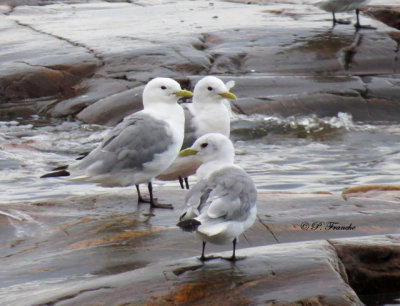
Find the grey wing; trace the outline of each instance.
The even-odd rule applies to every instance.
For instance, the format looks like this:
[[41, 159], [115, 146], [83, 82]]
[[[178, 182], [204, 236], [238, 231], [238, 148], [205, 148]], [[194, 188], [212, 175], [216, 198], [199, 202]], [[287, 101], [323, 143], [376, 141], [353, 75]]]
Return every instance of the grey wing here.
[[205, 180], [200, 180], [189, 190], [185, 198], [185, 203], [187, 207], [185, 208], [180, 217], [180, 220], [190, 219], [198, 216], [203, 204], [205, 204], [207, 200], [208, 196], [211, 191], [207, 184], [208, 182]]
[[191, 147], [195, 141], [197, 137], [196, 136], [196, 130], [194, 126], [194, 122], [193, 119], [194, 117], [187, 105], [188, 103], [184, 104], [181, 104], [184, 110], [185, 120], [185, 126], [184, 139], [182, 147], [182, 149], [185, 149]]
[[209, 177], [208, 188], [211, 190], [208, 196], [204, 213], [206, 213], [209, 218], [222, 218], [228, 220], [235, 220], [239, 221], [247, 219], [251, 209], [255, 205], [257, 197], [257, 192], [254, 183], [245, 171], [240, 168], [232, 167], [227, 167], [216, 172]]
[[139, 170], [143, 168], [143, 164], [154, 159], [154, 155], [166, 151], [173, 142], [173, 140], [167, 129], [166, 123], [143, 113], [137, 113], [128, 117], [118, 125], [107, 135], [102, 144], [83, 159], [77, 168], [87, 168], [96, 162], [95, 174], [107, 173], [124, 169]]

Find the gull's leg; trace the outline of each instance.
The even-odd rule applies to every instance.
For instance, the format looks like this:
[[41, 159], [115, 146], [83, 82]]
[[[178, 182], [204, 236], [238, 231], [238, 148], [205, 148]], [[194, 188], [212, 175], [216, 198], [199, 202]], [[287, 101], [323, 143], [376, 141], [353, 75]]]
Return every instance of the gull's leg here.
[[236, 257], [236, 250], [237, 238], [236, 238], [232, 241], [233, 245], [233, 251], [232, 256], [228, 258], [223, 258], [230, 261], [234, 263], [234, 262], [245, 259], [245, 257]]
[[190, 189], [188, 178], [189, 177], [186, 177], [184, 178], [186, 189], [190, 190], [188, 189]]
[[356, 30], [363, 29], [376, 29], [376, 28], [369, 25], [362, 25], [360, 24], [359, 13], [359, 9], [357, 9], [355, 10], [356, 14], [356, 24], [354, 25], [356, 29]]
[[335, 14], [335, 12], [332, 12], [333, 23], [333, 27], [335, 27], [336, 24], [350, 24], [350, 21], [343, 20], [339, 19], [336, 19]]
[[153, 193], [153, 189], [152, 184], [150, 181], [148, 184], [148, 189], [150, 196], [150, 204], [151, 208], [158, 208], [173, 209], [173, 206], [170, 204], [159, 204], [155, 198], [154, 200]]
[[236, 245], [237, 241], [236, 237], [233, 241], [233, 251], [231, 259], [232, 261], [236, 261], [235, 250], [236, 252]]
[[184, 190], [184, 186], [183, 179], [180, 175], [179, 177], [178, 180], [179, 178], [179, 182], [182, 190], [183, 188]]
[[141, 196], [139, 184], [134, 185], [136, 186], [137, 193], [138, 197], [138, 204], [141, 203], [150, 203], [150, 200], [145, 199]]
[[205, 261], [206, 260], [205, 255], [204, 256], [206, 243], [204, 240], [202, 243], [202, 253], [200, 259], [201, 261]]
[[360, 28], [361, 27], [359, 19], [359, 9], [354, 10], [356, 11], [356, 22], [355, 26], [356, 28]]
[[205, 249], [206, 243], [204, 240], [202, 243], [202, 251], [201, 255], [199, 259], [203, 262], [216, 259], [220, 258], [222, 257], [211, 256], [213, 255], [206, 257], [205, 254]]

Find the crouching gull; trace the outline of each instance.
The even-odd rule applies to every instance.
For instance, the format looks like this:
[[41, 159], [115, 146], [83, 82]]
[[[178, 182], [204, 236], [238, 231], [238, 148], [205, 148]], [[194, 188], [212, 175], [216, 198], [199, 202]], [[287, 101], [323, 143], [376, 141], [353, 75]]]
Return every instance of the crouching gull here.
[[[230, 92], [230, 88], [234, 86], [234, 82], [231, 81], [225, 84], [218, 78], [213, 76], [207, 76], [198, 81], [193, 91], [193, 103], [183, 103], [185, 114], [185, 134], [182, 149], [190, 147], [195, 141], [199, 137], [207, 133], [220, 133], [228, 137], [230, 136], [230, 120], [231, 112], [229, 102], [227, 99], [236, 100], [236, 96]], [[157, 179], [164, 180], [179, 180], [182, 188], [184, 188], [183, 183], [183, 179], [185, 180], [186, 188], [189, 189], [188, 176], [194, 174], [202, 162], [196, 156], [178, 156], [171, 166], [157, 177]]]
[[343, 12], [348, 11], [355, 10], [356, 14], [356, 21], [355, 28], [365, 28], [374, 29], [369, 26], [361, 26], [359, 19], [359, 9], [366, 5], [371, 0], [326, 0], [318, 2], [314, 4], [321, 9], [332, 13], [333, 21], [333, 27], [336, 23], [343, 24], [348, 24], [349, 22], [335, 19], [335, 12]]
[[187, 207], [180, 217], [180, 221], [176, 224], [185, 231], [191, 232], [196, 231], [197, 236], [204, 242], [200, 259], [203, 261], [209, 259], [204, 256], [206, 242], [217, 244], [223, 244], [229, 242], [233, 242], [233, 253], [229, 260], [236, 261], [235, 250], [238, 237], [255, 222], [257, 210], [256, 206], [257, 190], [252, 180], [242, 168], [234, 164], [234, 148], [232, 143], [226, 136], [216, 133], [209, 133], [199, 138], [192, 147], [179, 152], [180, 156], [196, 155], [202, 162], [196, 173], [200, 180], [188, 193], [185, 199]]
[[176, 157], [183, 143], [184, 131], [184, 113], [182, 108], [177, 102], [180, 97], [191, 97], [193, 92], [182, 90], [178, 82], [168, 78], [155, 78], [146, 85], [143, 92], [143, 110], [129, 115], [119, 124], [110, 131], [100, 145], [79, 161], [69, 166], [65, 166], [53, 169], [57, 171], [41, 176], [45, 177], [68, 176], [73, 180], [94, 182], [101, 186], [107, 187], [136, 185], [138, 196], [138, 202], [145, 202], [140, 193], [139, 184], [147, 183], [150, 196], [149, 202], [152, 208], [156, 207], [163, 208], [172, 208], [172, 205], [158, 204], [153, 196], [152, 179], [169, 167]]

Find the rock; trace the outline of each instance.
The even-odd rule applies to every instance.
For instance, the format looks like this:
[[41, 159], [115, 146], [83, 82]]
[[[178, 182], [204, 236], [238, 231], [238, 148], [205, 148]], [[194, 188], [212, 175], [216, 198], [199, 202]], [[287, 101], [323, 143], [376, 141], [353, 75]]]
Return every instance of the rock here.
[[390, 201], [400, 201], [400, 186], [392, 185], [365, 185], [363, 186], [358, 186], [349, 188], [343, 191], [342, 195], [344, 199], [357, 198], [369, 198], [385, 200]]
[[[398, 120], [398, 90], [397, 73], [399, 66], [396, 34], [383, 24], [377, 23], [377, 30], [355, 32], [353, 27], [336, 27], [333, 31], [327, 21], [327, 14], [306, 1], [295, 6], [285, 1], [273, 2], [260, 2], [256, 5], [248, 5], [246, 1], [218, 1], [212, 5], [207, 2], [180, 1], [179, 6], [167, 2], [115, 3], [54, 4], [45, 6], [18, 6], [8, 10], [5, 6], [1, 21], [4, 37], [16, 37], [7, 43], [6, 64], [0, 72], [4, 84], [0, 86], [0, 96], [4, 102], [35, 98], [44, 103], [28, 113], [41, 111], [52, 116], [76, 116], [86, 122], [112, 124], [119, 121], [126, 111], [139, 109], [137, 105], [123, 107], [118, 103], [101, 111], [100, 106], [111, 102], [126, 90], [138, 88], [155, 76], [167, 76], [182, 80], [195, 79], [207, 74], [217, 74], [227, 79], [236, 78], [235, 92], [240, 98], [237, 105], [246, 109], [245, 113], [261, 112], [267, 114], [275, 113], [282, 116], [292, 116], [297, 110], [301, 113], [310, 111], [319, 116], [331, 116], [341, 112], [350, 112], [355, 120]], [[21, 110], [8, 102], [3, 108], [11, 107], [12, 111], [3, 111], [11, 114]], [[109, 112], [109, 117], [96, 119], [94, 114]], [[100, 100], [95, 109], [84, 109]], [[42, 53], [41, 45], [46, 45], [46, 54]], [[149, 15], [154, 22], [148, 23]], [[164, 20], [165, 14], [172, 17]], [[42, 43], [37, 45], [38, 37]]]
[[[254, 304], [277, 305], [301, 304], [324, 305], [363, 305], [355, 293], [345, 281], [346, 275], [337, 259], [335, 250], [331, 245], [325, 242], [308, 242], [310, 243], [272, 246], [247, 249], [240, 254], [246, 257], [233, 264], [221, 259], [203, 263], [194, 258], [163, 263], [114, 276], [103, 277], [94, 280], [80, 281], [66, 288], [58, 285], [51, 285], [38, 296], [24, 295], [24, 300], [34, 304], [53, 304], [60, 302], [71, 304], [105, 303], [167, 305], [198, 305], [223, 303], [232, 304]], [[222, 253], [223, 257], [228, 253]]]
[[[0, 54], [2, 57], [2, 66], [0, 70], [0, 104], [17, 101], [47, 97], [63, 99], [61, 98], [67, 98], [76, 94], [74, 86], [83, 79], [92, 75], [99, 62], [85, 49], [72, 45], [64, 40], [55, 38], [40, 32], [35, 32], [28, 28], [12, 21], [5, 17], [5, 15], [0, 15], [0, 26], [1, 30], [0, 39], [7, 42], [7, 48], [2, 48]], [[43, 52], [43, 46], [46, 46], [46, 52]], [[12, 40], [8, 39], [12, 36]]]
[[[350, 286], [354, 289], [365, 304], [369, 305], [379, 298], [381, 303], [399, 302], [397, 300], [392, 300], [399, 297], [400, 271], [399, 267], [400, 243], [399, 235], [389, 235], [382, 237], [376, 237], [372, 239], [364, 238], [343, 239], [330, 241], [337, 251], [338, 256], [345, 267], [348, 277]], [[384, 300], [385, 296], [388, 300]]]
[[391, 27], [393, 27], [397, 29], [400, 29], [400, 6], [368, 6], [367, 8], [363, 10], [364, 13], [386, 24]]
[[[81, 82], [78, 91], [82, 94], [62, 101], [47, 111], [53, 116], [60, 117], [67, 116], [73, 114], [78, 114], [82, 110], [86, 110], [93, 103], [100, 101], [104, 98], [112, 96], [124, 91], [132, 85], [128, 82], [125, 82], [118, 80], [107, 78], [93, 78]], [[88, 120], [87, 123], [101, 123], [101, 118], [98, 118], [97, 122]], [[113, 107], [113, 104], [109, 105]]]
[[143, 108], [142, 99], [142, 94], [144, 86], [134, 88], [106, 97], [87, 107], [77, 114], [78, 119], [88, 123], [93, 123], [110, 125], [114, 125], [120, 121], [126, 116]]
[[[61, 299], [68, 303], [85, 303], [87, 298], [110, 301], [120, 295], [122, 301], [141, 302], [196, 301], [208, 302], [212, 299], [218, 300], [230, 295], [244, 301], [266, 302], [274, 300], [283, 302], [306, 301], [331, 305], [359, 303], [346, 281], [345, 274], [332, 248], [325, 242], [310, 242], [306, 241], [344, 238], [366, 236], [373, 234], [400, 234], [398, 202], [357, 198], [345, 201], [341, 197], [325, 193], [309, 194], [291, 193], [259, 192], [258, 205], [258, 219], [239, 241], [237, 255], [248, 257], [236, 263], [232, 271], [232, 264], [220, 259], [203, 264], [197, 260], [201, 250], [201, 242], [195, 239], [192, 234], [182, 232], [175, 225], [180, 211], [183, 207], [184, 192], [167, 188], [157, 189], [157, 196], [161, 202], [171, 202], [175, 210], [158, 210], [151, 212], [145, 204], [137, 206], [134, 188], [100, 194], [22, 203], [2, 204], [0, 218], [0, 259], [3, 265], [0, 281], [4, 290], [0, 292], [0, 300], [5, 304], [40, 303]], [[231, 255], [231, 245], [209, 245], [206, 249], [206, 255]], [[209, 284], [207, 275], [220, 278], [220, 285]], [[41, 288], [40, 295], [32, 288], [32, 283]], [[232, 288], [232, 275], [237, 277]], [[204, 295], [204, 290], [209, 290], [210, 295]], [[15, 218], [8, 217], [3, 214], [12, 214]], [[322, 275], [325, 282], [320, 282]]]

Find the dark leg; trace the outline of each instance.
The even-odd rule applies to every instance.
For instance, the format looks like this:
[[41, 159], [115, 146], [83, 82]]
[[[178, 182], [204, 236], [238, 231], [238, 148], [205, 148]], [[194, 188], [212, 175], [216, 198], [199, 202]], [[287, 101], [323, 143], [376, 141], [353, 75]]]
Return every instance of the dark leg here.
[[179, 182], [182, 190], [183, 188], [184, 190], [184, 186], [183, 179], [180, 175], [179, 177]]
[[188, 178], [189, 177], [186, 177], [184, 178], [186, 189], [190, 190], [188, 189], [190, 189]]
[[207, 242], [203, 241], [202, 246], [202, 253], [200, 259], [201, 261], [205, 261], [206, 260], [205, 255], [204, 256], [206, 243]]
[[360, 28], [361, 26], [359, 20], [359, 9], [354, 10], [356, 11], [356, 22], [355, 26], [356, 28]]
[[233, 241], [233, 251], [231, 259], [232, 261], [236, 261], [235, 250], [236, 252], [236, 245], [237, 241], [236, 237]]
[[367, 25], [362, 25], [360, 24], [359, 13], [359, 9], [357, 9], [355, 10], [356, 14], [356, 24], [354, 25], [356, 29], [356, 30], [363, 29], [375, 29], [377, 28]]
[[153, 191], [152, 184], [150, 181], [148, 184], [148, 189], [150, 196], [150, 204], [151, 208], [158, 208], [173, 209], [173, 206], [170, 204], [161, 204], [157, 203], [157, 201], [153, 196]]
[[135, 185], [136, 187], [138, 198], [138, 203], [150, 203], [150, 201], [146, 199], [145, 200], [142, 196], [141, 197], [140, 188], [138, 184]]
[[343, 20], [339, 19], [336, 19], [335, 14], [335, 12], [332, 12], [333, 23], [333, 27], [335, 27], [336, 24], [350, 24], [350, 21]]

